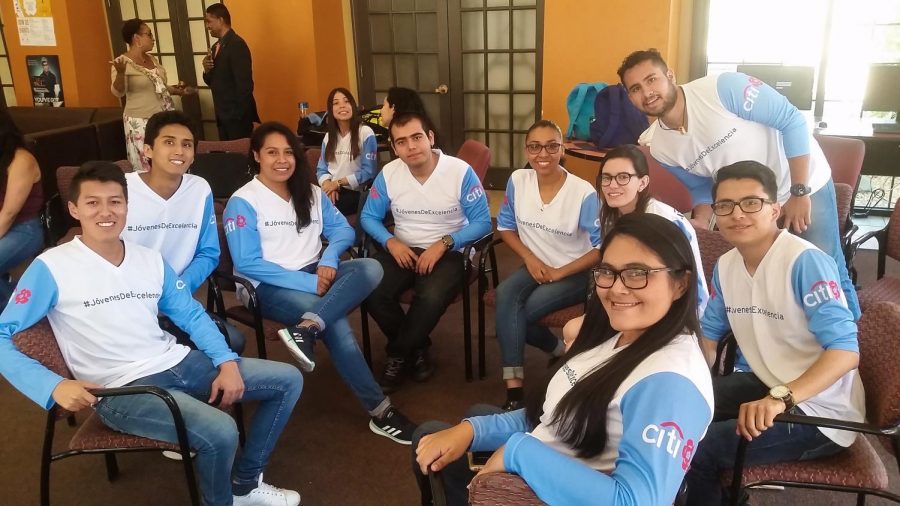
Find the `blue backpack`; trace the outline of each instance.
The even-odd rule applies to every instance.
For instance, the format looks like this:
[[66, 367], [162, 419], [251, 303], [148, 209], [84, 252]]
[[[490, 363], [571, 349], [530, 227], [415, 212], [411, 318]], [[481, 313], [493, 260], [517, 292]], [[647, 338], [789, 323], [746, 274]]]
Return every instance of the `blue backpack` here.
[[636, 144], [639, 137], [649, 126], [647, 117], [634, 106], [629, 99], [625, 89], [620, 83], [605, 88], [598, 93], [595, 99], [593, 112], [594, 118], [590, 125], [590, 140], [600, 149], [612, 148], [624, 144]]
[[566, 102], [569, 121], [566, 137], [576, 139], [587, 140], [591, 140], [590, 125], [594, 118], [594, 101], [599, 91], [607, 87], [607, 83], [598, 82], [596, 83], [581, 83], [577, 85], [570, 91]]

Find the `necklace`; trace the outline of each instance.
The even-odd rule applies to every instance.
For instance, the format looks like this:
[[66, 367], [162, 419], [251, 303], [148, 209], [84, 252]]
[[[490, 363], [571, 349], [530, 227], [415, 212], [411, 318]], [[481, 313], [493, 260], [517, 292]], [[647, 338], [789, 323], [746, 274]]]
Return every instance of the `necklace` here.
[[553, 192], [553, 196], [548, 203], [544, 203], [541, 195], [540, 194], [540, 183], [538, 186], [539, 191], [540, 209], [541, 213], [552, 203], [556, 196], [559, 192], [564, 184], [566, 179], [566, 174], [562, 173], [557, 181], [555, 181], [549, 189]]
[[686, 121], [687, 117], [686, 112], [686, 95], [682, 91], [684, 102], [682, 116], [682, 120], [681, 125], [675, 128], [669, 128], [661, 121], [661, 117], [657, 120], [660, 128], [664, 130], [671, 131], [677, 130], [681, 135], [686, 135]]

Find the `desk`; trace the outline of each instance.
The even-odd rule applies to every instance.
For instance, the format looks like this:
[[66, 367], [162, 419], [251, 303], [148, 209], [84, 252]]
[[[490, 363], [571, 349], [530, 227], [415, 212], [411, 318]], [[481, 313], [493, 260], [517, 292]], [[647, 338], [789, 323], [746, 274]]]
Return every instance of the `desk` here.
[[836, 124], [823, 129], [816, 129], [815, 134], [847, 137], [862, 140], [866, 146], [866, 151], [861, 173], [863, 175], [875, 175], [900, 177], [900, 133], [873, 133], [871, 123], [861, 122], [853, 122], [846, 124]]
[[600, 162], [605, 156], [606, 150], [599, 150], [595, 145], [588, 141], [576, 140], [566, 140], [563, 144], [565, 155], [586, 160]]

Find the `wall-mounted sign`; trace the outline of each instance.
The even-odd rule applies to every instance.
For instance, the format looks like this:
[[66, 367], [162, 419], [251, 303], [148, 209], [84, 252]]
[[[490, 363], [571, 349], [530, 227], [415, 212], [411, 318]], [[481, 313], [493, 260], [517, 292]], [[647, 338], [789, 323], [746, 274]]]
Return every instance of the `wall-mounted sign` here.
[[58, 55], [30, 55], [25, 58], [32, 91], [34, 106], [39, 107], [64, 107], [64, 100]]
[[12, 0], [16, 16], [16, 21], [21, 46], [56, 46], [56, 41], [50, 0]]

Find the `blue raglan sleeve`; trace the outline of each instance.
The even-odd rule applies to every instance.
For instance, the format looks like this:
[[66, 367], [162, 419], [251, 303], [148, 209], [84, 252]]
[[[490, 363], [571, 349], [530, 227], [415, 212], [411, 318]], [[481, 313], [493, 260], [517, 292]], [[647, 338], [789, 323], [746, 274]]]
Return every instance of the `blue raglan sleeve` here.
[[[746, 74], [734, 72], [727, 72], [719, 75], [717, 81], [717, 91], [721, 102], [725, 109], [743, 119], [767, 125], [781, 132], [783, 139], [785, 154], [787, 158], [810, 154], [809, 135], [806, 120], [800, 112], [786, 97], [770, 86]], [[755, 92], [755, 96], [747, 95]]]
[[257, 223], [257, 214], [254, 208], [245, 200], [239, 197], [230, 197], [223, 218], [226, 238], [235, 268], [240, 273], [262, 282], [277, 286], [311, 293], [315, 293], [318, 279], [318, 275], [299, 271], [290, 271], [274, 263], [263, 259], [261, 243]]
[[164, 278], [161, 296], [158, 305], [160, 311], [168, 316], [176, 325], [187, 333], [200, 350], [210, 358], [213, 365], [217, 366], [224, 362], [239, 359], [238, 355], [229, 348], [223, 335], [198, 301], [194, 299], [185, 282], [179, 278], [172, 268], [163, 261], [164, 269]]
[[682, 375], [665, 372], [651, 375], [637, 383], [623, 396], [621, 404], [623, 431], [613, 472], [608, 476], [571, 457], [561, 454], [530, 435], [518, 434], [511, 437], [505, 448], [504, 461], [507, 470], [520, 475], [543, 501], [549, 504], [592, 504], [642, 506], [671, 505], [697, 446], [710, 422], [712, 414], [709, 405], [694, 384]]
[[514, 434], [529, 431], [529, 429], [524, 408], [515, 411], [483, 416], [473, 417], [465, 419], [473, 426], [474, 438], [470, 446], [471, 451], [493, 451], [501, 446]]
[[659, 162], [662, 167], [663, 167], [678, 179], [688, 190], [691, 196], [693, 206], [704, 204], [711, 204], [713, 200], [711, 193], [712, 193], [713, 179], [709, 177], [692, 174], [682, 167], [670, 165]]
[[851, 351], [858, 353], [857, 327], [851, 311], [839, 301], [844, 295], [841, 287], [837, 269], [833, 259], [819, 249], [809, 249], [800, 254], [794, 264], [791, 275], [792, 285], [796, 302], [804, 309], [808, 323], [808, 328], [822, 347], [827, 350], [832, 349]]
[[56, 282], [43, 260], [36, 259], [25, 271], [0, 318], [0, 373], [10, 384], [44, 409], [50, 409], [55, 403], [51, 393], [64, 378], [46, 368], [44, 365], [20, 352], [11, 339], [13, 335], [32, 326], [46, 316], [57, 303], [58, 289]]
[[515, 211], [515, 186], [513, 182], [513, 177], [510, 177], [507, 182], [504, 198], [497, 216], [497, 229], [502, 230], [517, 231], [517, 225]]
[[579, 218], [579, 228], [586, 231], [590, 234], [591, 245], [595, 248], [599, 248], [601, 241], [601, 235], [599, 215], [600, 204], [597, 192], [591, 192], [583, 201], [581, 206]]
[[366, 136], [362, 142], [360, 153], [360, 168], [353, 174], [347, 176], [348, 183], [351, 189], [356, 189], [361, 185], [371, 180], [376, 172], [377, 156], [377, 139], [371, 129], [364, 125], [360, 130], [361, 137], [365, 132]]
[[671, 222], [676, 225], [682, 232], [688, 240], [691, 245], [692, 251], [694, 257], [695, 271], [697, 275], [697, 300], [698, 314], [703, 315], [709, 298], [708, 288], [706, 283], [696, 232], [684, 216], [679, 213], [676, 218]]
[[377, 242], [384, 247], [389, 239], [393, 236], [384, 225], [384, 220], [387, 213], [390, 209], [391, 202], [387, 189], [383, 171], [376, 176], [361, 214], [360, 221], [363, 229]]
[[325, 159], [326, 147], [328, 139], [328, 134], [326, 134], [322, 143], [320, 151], [320, 156], [316, 168], [317, 180], [320, 185], [326, 180], [331, 180], [332, 176], [328, 169], [328, 163]]
[[197, 290], [219, 263], [220, 248], [212, 194], [208, 193], [206, 200], [198, 244], [193, 259], [180, 275], [191, 293]]
[[701, 320], [701, 325], [703, 337], [717, 342], [731, 330], [730, 324], [728, 320], [724, 301], [721, 292], [717, 263], [713, 270], [712, 283], [707, 304]]
[[460, 193], [461, 197], [460, 202], [464, 214], [470, 223], [457, 231], [450, 234], [453, 239], [456, 248], [462, 248], [488, 234], [492, 227], [487, 197], [478, 178], [471, 167], [468, 167], [462, 182]]
[[328, 241], [328, 245], [321, 254], [319, 265], [337, 268], [340, 262], [339, 258], [342, 253], [352, 246], [355, 239], [355, 232], [344, 217], [321, 190], [315, 189], [321, 193], [321, 198], [323, 225], [323, 234]]

